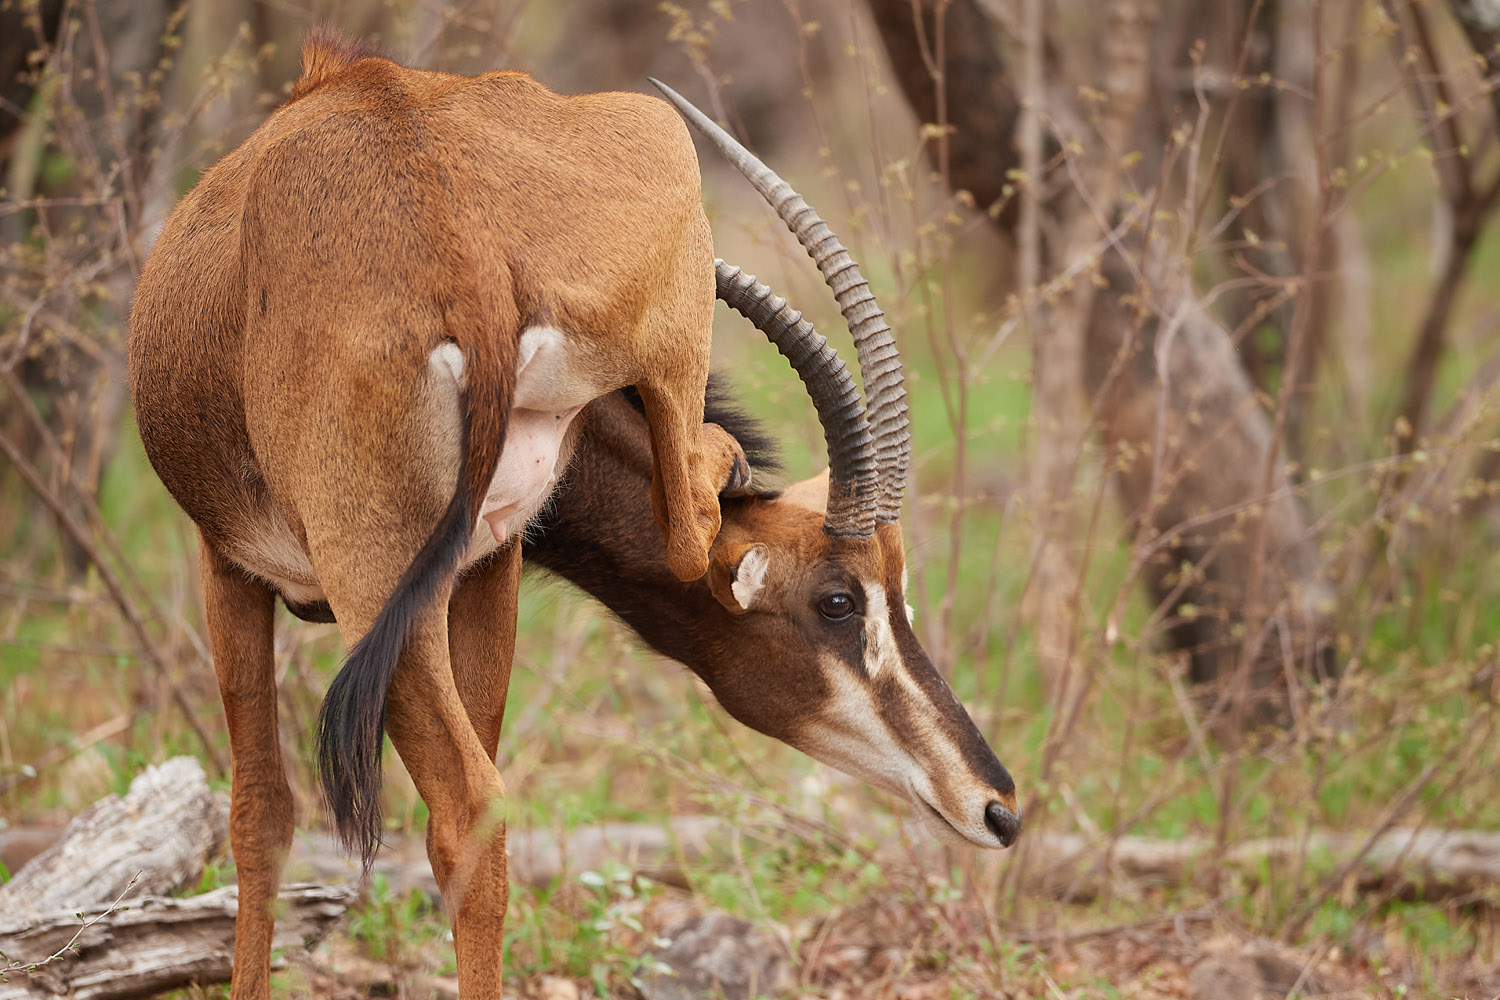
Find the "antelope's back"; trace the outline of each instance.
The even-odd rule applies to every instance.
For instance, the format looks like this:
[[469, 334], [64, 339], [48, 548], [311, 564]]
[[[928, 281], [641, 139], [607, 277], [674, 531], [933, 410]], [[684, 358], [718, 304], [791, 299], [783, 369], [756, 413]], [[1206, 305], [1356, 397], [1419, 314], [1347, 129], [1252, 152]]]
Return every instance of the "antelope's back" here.
[[[171, 214], [143, 271], [132, 309], [129, 358], [138, 425], [152, 464], [180, 505], [211, 539], [234, 533], [236, 518], [269, 502], [246, 420], [246, 383], [256, 404], [257, 382], [311, 380], [328, 365], [421, 366], [441, 335], [438, 325], [419, 320], [452, 262], [462, 261], [497, 320], [494, 335], [516, 337], [520, 329], [499, 329], [500, 299], [513, 307], [521, 323], [547, 322], [586, 337], [630, 339], [648, 304], [674, 270], [703, 273], [694, 294], [712, 299], [712, 248], [702, 211], [696, 155], [681, 119], [663, 101], [631, 93], [561, 97], [518, 72], [469, 77], [408, 69], [384, 58], [326, 59], [244, 143], [209, 169]], [[267, 344], [257, 324], [274, 309], [291, 318]]]

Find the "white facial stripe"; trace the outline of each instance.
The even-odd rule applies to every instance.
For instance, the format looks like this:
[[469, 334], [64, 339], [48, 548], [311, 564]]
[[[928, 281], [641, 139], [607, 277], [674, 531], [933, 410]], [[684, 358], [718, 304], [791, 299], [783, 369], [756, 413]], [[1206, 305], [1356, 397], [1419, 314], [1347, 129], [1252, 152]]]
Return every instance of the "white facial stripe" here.
[[905, 601], [905, 593], [907, 592], [909, 583], [909, 568], [903, 564], [902, 577], [902, 596], [908, 625], [914, 625], [915, 612], [913, 607], [910, 603]]
[[[988, 789], [972, 779], [952, 740], [930, 722], [931, 715], [917, 708], [913, 730], [895, 733], [880, 715], [872, 686], [851, 672], [839, 658], [824, 654], [817, 663], [835, 692], [814, 721], [804, 727], [800, 747], [817, 759], [855, 777], [909, 799], [930, 828], [949, 841], [993, 845], [994, 839], [983, 823], [983, 811], [991, 795]], [[941, 822], [927, 812], [929, 805], [945, 818]]]
[[816, 721], [805, 728], [808, 745], [805, 749], [819, 760], [889, 791], [905, 794], [911, 779], [920, 776], [920, 770], [910, 754], [897, 743], [881, 719], [869, 686], [858, 681], [840, 659], [826, 654], [819, 657], [818, 666], [835, 691]]
[[[944, 717], [937, 702], [943, 700], [961, 713], [966, 711], [948, 685], [941, 682], [936, 692], [919, 685], [907, 670], [903, 661], [894, 670], [910, 700], [912, 714], [917, 721], [929, 721], [920, 734], [911, 734], [912, 745], [922, 748], [917, 758], [927, 766], [925, 772], [944, 784], [940, 790], [935, 784], [917, 785], [914, 791], [919, 791], [928, 804], [940, 810], [951, 823], [967, 836], [976, 837], [982, 842], [991, 836], [983, 823], [983, 809], [992, 796], [991, 789], [972, 775], [958, 738], [943, 725], [935, 721]], [[955, 808], [961, 815], [953, 815]]]
[[896, 646], [889, 624], [889, 614], [883, 585], [872, 583], [863, 583], [866, 599], [865, 620], [865, 666], [868, 676], [873, 680], [887, 661], [898, 657]]
[[734, 579], [731, 588], [734, 598], [744, 610], [750, 610], [765, 585], [769, 564], [769, 557], [767, 547], [759, 543], [750, 547], [742, 557], [735, 569]]
[[[906, 794], [940, 811], [951, 825], [967, 837], [982, 843], [993, 840], [983, 821], [983, 811], [993, 792], [971, 774], [959, 737], [940, 720], [952, 717], [951, 710], [964, 711], [949, 687], [942, 685], [936, 689], [918, 683], [898, 650], [891, 623], [887, 593], [881, 584], [864, 583], [866, 644], [865, 667], [869, 682], [888, 671], [895, 679], [908, 710], [908, 720], [899, 733], [893, 733], [880, 717], [871, 684], [858, 682], [843, 665], [828, 664], [824, 667], [839, 678], [841, 712], [868, 711], [882, 732], [880, 737], [862, 726], [867, 743], [861, 763], [873, 752], [882, 757], [893, 752], [907, 763], [901, 778]], [[863, 704], [852, 701], [844, 683], [867, 696]], [[904, 602], [904, 592], [898, 596], [910, 617], [910, 606]], [[854, 729], [847, 714], [842, 728]]]

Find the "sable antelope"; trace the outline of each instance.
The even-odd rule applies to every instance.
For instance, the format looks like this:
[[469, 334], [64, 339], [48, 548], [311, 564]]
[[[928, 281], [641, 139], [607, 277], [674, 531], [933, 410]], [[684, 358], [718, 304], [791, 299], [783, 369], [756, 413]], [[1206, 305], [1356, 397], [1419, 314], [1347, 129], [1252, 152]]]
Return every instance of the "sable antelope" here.
[[[322, 36], [304, 48], [304, 73], [287, 105], [206, 175], [172, 215], [142, 276], [132, 317], [131, 379], [142, 440], [165, 485], [198, 525], [206, 617], [234, 756], [231, 834], [240, 883], [233, 996], [268, 996], [272, 903], [292, 831], [291, 803], [276, 734], [272, 616], [278, 594], [296, 614], [336, 617], [352, 651], [325, 699], [319, 734], [321, 776], [341, 834], [369, 860], [378, 837], [380, 730], [388, 729], [430, 811], [428, 853], [452, 918], [463, 995], [498, 998], [506, 880], [500, 780], [493, 767], [513, 651], [522, 526], [537, 513], [578, 439], [577, 408], [621, 384], [637, 385], [646, 417], [652, 519], [665, 523], [656, 554], [678, 582], [714, 560], [705, 590], [771, 639], [790, 637], [769, 612], [798, 586], [776, 570], [785, 547], [850, 587], [818, 597], [822, 616], [845, 621], [844, 640], [821, 649], [821, 727], [754, 710], [754, 677], [711, 679], [730, 712], [844, 767], [906, 791], [974, 842], [1010, 842], [1019, 827], [1012, 784], [920, 652], [901, 614], [900, 474], [876, 477], [877, 448], [847, 375], [824, 360], [809, 376], [843, 385], [842, 402], [828, 409], [832, 474], [821, 520], [802, 489], [746, 507], [745, 533], [707, 548], [703, 532], [720, 527], [717, 487], [744, 488], [743, 454], [713, 425], [680, 426], [683, 408], [701, 420], [702, 385], [695, 353], [696, 254], [705, 246], [694, 153], [678, 122], [635, 94], [560, 99], [518, 73], [465, 78], [415, 71]], [[729, 292], [751, 313], [773, 302], [739, 277]], [[848, 679], [828, 672], [834, 657], [855, 648]], [[809, 332], [781, 343], [794, 359], [813, 343]], [[507, 170], [485, 174], [488, 156], [506, 157]], [[887, 330], [884, 364], [900, 373]], [[696, 400], [672, 397], [696, 379]], [[787, 319], [780, 306], [760, 326]]]

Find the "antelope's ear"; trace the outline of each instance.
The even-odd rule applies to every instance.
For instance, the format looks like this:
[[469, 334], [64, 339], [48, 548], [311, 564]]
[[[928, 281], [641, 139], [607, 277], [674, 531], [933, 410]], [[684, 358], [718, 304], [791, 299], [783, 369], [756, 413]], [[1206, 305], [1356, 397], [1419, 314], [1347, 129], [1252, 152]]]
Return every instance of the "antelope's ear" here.
[[754, 609], [763, 596], [769, 568], [769, 551], [766, 545], [759, 543], [716, 545], [710, 556], [709, 581], [711, 592], [730, 613], [740, 615]]

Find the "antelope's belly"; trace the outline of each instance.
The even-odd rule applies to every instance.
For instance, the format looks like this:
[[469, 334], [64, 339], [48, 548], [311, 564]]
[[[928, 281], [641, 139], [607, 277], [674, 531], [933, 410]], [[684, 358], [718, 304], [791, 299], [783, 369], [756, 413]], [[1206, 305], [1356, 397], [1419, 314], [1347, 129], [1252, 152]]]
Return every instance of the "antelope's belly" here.
[[555, 327], [540, 325], [524, 329], [518, 343], [516, 380], [502, 453], [485, 499], [470, 551], [471, 561], [522, 533], [547, 502], [570, 456], [569, 430], [583, 405], [617, 387], [611, 377], [598, 369], [586, 346]]
[[569, 428], [582, 406], [575, 406], [564, 410], [541, 410], [513, 408], [507, 421], [505, 443], [480, 514], [498, 545], [522, 531], [542, 508], [553, 491], [566, 457], [563, 452]]
[[[513, 409], [508, 420], [505, 443], [485, 499], [463, 565], [470, 565], [524, 531], [549, 498], [571, 451], [568, 433], [581, 407], [577, 406], [562, 410]], [[230, 537], [224, 541], [225, 553], [231, 560], [278, 591], [289, 604], [312, 606], [326, 602], [326, 596], [308, 554], [281, 515], [269, 507], [247, 511]]]

